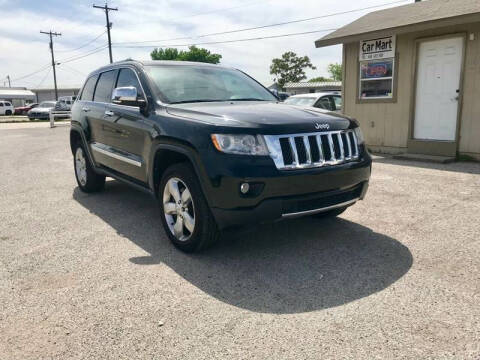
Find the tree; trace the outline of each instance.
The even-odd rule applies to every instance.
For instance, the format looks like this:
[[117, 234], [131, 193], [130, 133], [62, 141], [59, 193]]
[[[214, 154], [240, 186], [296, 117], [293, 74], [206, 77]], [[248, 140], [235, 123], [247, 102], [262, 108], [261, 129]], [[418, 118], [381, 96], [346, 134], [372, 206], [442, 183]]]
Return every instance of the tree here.
[[333, 80], [328, 78], [321, 76], [313, 78], [309, 80], [307, 81], [309, 82], [328, 82]]
[[337, 63], [332, 63], [328, 65], [328, 72], [330, 73], [331, 77], [334, 81], [342, 81], [342, 65]]
[[203, 48], [197, 48], [195, 45], [190, 46], [188, 51], [183, 50], [179, 51], [175, 48], [168, 48], [164, 49], [160, 48], [157, 48], [152, 51], [150, 55], [153, 60], [169, 60], [188, 61], [209, 63], [218, 64], [223, 55], [212, 53], [208, 50]]
[[270, 74], [277, 76], [276, 77], [275, 81], [283, 88], [286, 82], [298, 82], [306, 79], [305, 70], [307, 68], [316, 69], [316, 67], [312, 65], [308, 56], [299, 57], [296, 53], [290, 51], [283, 54], [281, 58], [274, 58], [270, 67]]

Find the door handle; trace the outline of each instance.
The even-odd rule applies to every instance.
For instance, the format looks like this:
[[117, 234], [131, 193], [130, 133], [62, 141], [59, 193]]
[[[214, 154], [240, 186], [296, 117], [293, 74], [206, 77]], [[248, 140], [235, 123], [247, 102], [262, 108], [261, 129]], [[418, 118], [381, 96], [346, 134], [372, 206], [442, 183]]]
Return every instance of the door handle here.
[[89, 112], [90, 110], [91, 109], [87, 107], [83, 107], [82, 110], [85, 112]]
[[114, 115], [114, 112], [109, 110], [107, 110], [106, 112], [105, 110], [104, 116], [106, 117], [110, 117]]

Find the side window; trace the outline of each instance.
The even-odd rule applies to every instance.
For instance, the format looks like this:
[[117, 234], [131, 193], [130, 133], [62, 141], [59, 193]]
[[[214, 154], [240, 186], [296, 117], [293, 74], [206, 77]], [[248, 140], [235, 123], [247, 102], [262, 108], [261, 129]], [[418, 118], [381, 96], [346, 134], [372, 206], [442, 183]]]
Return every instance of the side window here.
[[342, 110], [342, 98], [339, 96], [334, 96], [333, 99], [335, 103], [336, 110]]
[[5, 106], [8, 106], [6, 107], [11, 106], [12, 106], [11, 103], [7, 102], [5, 102]]
[[4, 105], [1, 101], [0, 103], [0, 107], [3, 107]]
[[96, 102], [102, 102], [107, 103], [111, 102], [111, 95], [113, 88], [114, 83], [117, 72], [116, 70], [111, 70], [113, 71], [108, 71], [101, 74], [95, 89], [94, 100]]
[[143, 96], [140, 84], [136, 75], [133, 71], [134, 70], [123, 68], [125, 69], [121, 69], [118, 78], [117, 83], [115, 87], [125, 87], [132, 86], [136, 87], [137, 91], [139, 97], [143, 97]]
[[327, 97], [323, 97], [316, 103], [315, 107], [317, 107], [328, 110], [332, 110], [332, 106], [329, 98]]
[[81, 100], [93, 101], [93, 95], [95, 87], [95, 86], [98, 76], [96, 75], [91, 77], [86, 81], [81, 96]]

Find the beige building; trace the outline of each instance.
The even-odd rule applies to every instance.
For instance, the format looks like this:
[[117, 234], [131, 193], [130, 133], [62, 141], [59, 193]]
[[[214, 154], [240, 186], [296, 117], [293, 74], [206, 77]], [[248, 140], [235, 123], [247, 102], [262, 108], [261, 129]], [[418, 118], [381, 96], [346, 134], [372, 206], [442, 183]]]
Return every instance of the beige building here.
[[344, 113], [358, 119], [364, 132], [368, 146], [375, 151], [397, 154], [404, 153], [449, 156], [463, 154], [480, 159], [480, 0], [429, 0], [370, 13], [315, 42], [317, 48], [343, 43], [343, 64], [344, 74], [342, 92]]

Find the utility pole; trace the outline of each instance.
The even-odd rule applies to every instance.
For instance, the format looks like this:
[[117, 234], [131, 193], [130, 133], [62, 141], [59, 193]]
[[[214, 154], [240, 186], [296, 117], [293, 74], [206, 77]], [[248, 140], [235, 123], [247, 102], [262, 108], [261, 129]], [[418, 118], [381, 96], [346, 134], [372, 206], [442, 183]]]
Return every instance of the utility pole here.
[[55, 100], [58, 100], [57, 79], [56, 81], [56, 71], [55, 67], [56, 65], [54, 57], [53, 41], [52, 36], [60, 36], [63, 34], [59, 33], [53, 32], [51, 30], [48, 32], [40, 31], [40, 33], [49, 35], [50, 41], [50, 45], [52, 63], [53, 71], [54, 82], [55, 94]]
[[118, 11], [118, 8], [109, 8], [106, 2], [104, 6], [93, 5], [94, 8], [102, 9], [105, 11], [107, 28], [108, 43], [110, 63], [114, 62], [113, 61], [112, 53], [111, 40], [111, 36], [110, 31], [112, 24], [109, 20], [109, 11]]
[[9, 75], [6, 76], [8, 77], [6, 77], [8, 81], [9, 87], [11, 87], [11, 80]]

